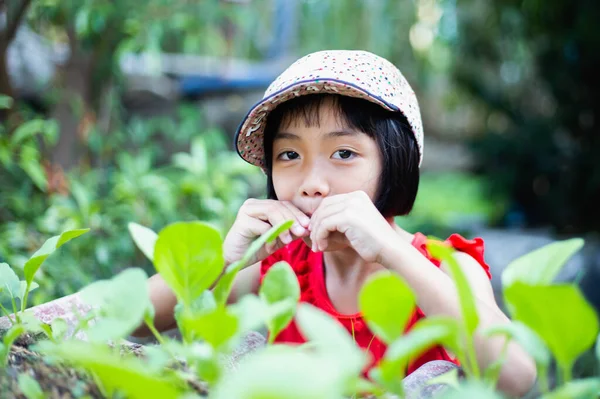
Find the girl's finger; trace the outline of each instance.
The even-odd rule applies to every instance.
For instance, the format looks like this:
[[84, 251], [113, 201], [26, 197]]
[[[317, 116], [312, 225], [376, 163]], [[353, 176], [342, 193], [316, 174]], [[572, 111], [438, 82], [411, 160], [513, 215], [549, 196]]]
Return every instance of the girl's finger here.
[[[297, 221], [297, 216], [290, 207], [286, 206], [281, 201], [269, 200], [250, 200], [245, 202], [244, 207], [244, 212], [248, 215], [268, 223], [272, 226], [275, 226], [290, 220]], [[279, 237], [284, 244], [288, 244], [292, 242], [293, 238], [289, 231], [283, 231]], [[303, 214], [299, 210], [298, 218]], [[301, 233], [299, 230], [297, 233]]]
[[267, 253], [267, 255], [270, 255], [274, 253], [278, 248], [278, 239], [275, 240], [271, 242], [267, 242], [265, 245], [265, 249]]
[[[288, 209], [282, 206], [274, 208], [273, 213], [269, 215], [269, 222], [273, 226], [275, 226], [290, 220], [294, 220], [294, 217]], [[279, 236], [279, 239], [285, 244], [290, 244], [293, 240], [291, 233], [287, 230], [282, 232]]]
[[266, 233], [272, 226], [268, 223], [256, 218], [250, 217], [246, 215], [243, 219], [239, 220], [239, 223], [243, 223], [246, 228], [241, 230], [240, 234], [248, 239], [252, 239], [260, 236]]
[[[284, 244], [288, 244], [296, 238], [302, 237], [307, 234], [306, 230], [300, 223], [300, 219], [304, 218], [308, 219], [309, 218], [292, 204], [288, 202], [276, 201], [273, 205], [273, 211], [268, 216], [271, 223], [275, 225], [291, 220], [294, 221], [294, 225], [292, 225], [291, 229], [282, 233], [280, 237]], [[302, 221], [306, 224], [306, 219]]]
[[249, 199], [244, 203], [243, 207], [244, 213], [248, 215], [265, 221], [269, 221], [269, 215], [275, 211], [280, 207], [279, 201], [271, 200], [263, 200]]
[[[258, 218], [267, 222], [272, 226], [276, 226], [280, 224], [289, 220], [294, 220], [294, 216], [287, 208], [280, 204], [276, 201], [269, 201], [262, 206], [261, 209], [255, 211]], [[288, 244], [292, 241], [292, 237], [289, 231], [284, 231], [278, 236], [284, 244]]]
[[346, 209], [345, 203], [341, 202], [334, 203], [328, 203], [324, 204], [322, 203], [312, 216], [309, 230], [311, 231], [311, 239], [315, 231], [319, 229], [320, 224], [323, 219], [331, 215], [342, 212]]
[[345, 215], [341, 212], [337, 212], [323, 218], [320, 222], [318, 228], [314, 232], [314, 239], [312, 239], [313, 245], [318, 251], [323, 251], [327, 246], [327, 239], [331, 233], [336, 232], [345, 233], [347, 222]]
[[295, 206], [291, 203], [287, 201], [282, 201], [281, 204], [287, 208], [294, 216], [295, 222], [291, 229], [293, 234], [298, 237], [304, 236], [307, 232], [307, 228], [310, 222], [310, 218], [307, 216]]

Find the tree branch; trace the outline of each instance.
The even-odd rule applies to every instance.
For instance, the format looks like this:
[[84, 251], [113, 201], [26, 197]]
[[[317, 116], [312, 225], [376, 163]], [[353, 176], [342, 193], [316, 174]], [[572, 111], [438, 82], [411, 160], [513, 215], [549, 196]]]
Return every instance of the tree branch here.
[[4, 38], [6, 46], [13, 40], [17, 30], [31, 2], [31, 0], [21, 0], [21, 2], [17, 5], [13, 15], [11, 15], [11, 7], [7, 6], [6, 17], [7, 17], [6, 22], [5, 36]]

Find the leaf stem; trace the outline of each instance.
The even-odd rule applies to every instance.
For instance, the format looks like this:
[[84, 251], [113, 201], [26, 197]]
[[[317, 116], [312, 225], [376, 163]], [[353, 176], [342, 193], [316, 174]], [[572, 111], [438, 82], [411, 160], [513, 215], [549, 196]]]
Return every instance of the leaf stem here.
[[273, 332], [272, 328], [268, 328], [268, 332], [269, 331], [267, 344], [269, 345], [273, 345], [276, 337], [275, 338], [275, 334], [273, 334]]
[[13, 312], [17, 322], [18, 323], [20, 324], [21, 322], [18, 312], [18, 310], [16, 304], [15, 298], [12, 295], [11, 298], [12, 305], [13, 309]]
[[475, 351], [473, 338], [472, 336], [468, 337], [467, 344], [467, 353], [469, 364], [471, 371], [472, 375], [476, 380], [480, 379], [480, 371], [479, 366], [477, 362], [476, 351]]
[[145, 322], [147, 326], [154, 336], [159, 343], [159, 344], [164, 345], [165, 343], [164, 339], [163, 338], [157, 330], [154, 325], [153, 321], [151, 321], [147, 319], [145, 319]]
[[1, 304], [0, 303], [0, 307], [2, 311], [7, 318], [11, 323], [11, 324], [15, 324], [13, 323], [12, 322], [12, 317], [11, 319], [10, 314], [6, 308]]
[[572, 369], [571, 364], [567, 364], [565, 365], [561, 365], [561, 384], [563, 385], [571, 381], [572, 377]]
[[25, 309], [27, 304], [29, 291], [30, 289], [30, 282], [27, 282], [25, 293], [23, 298], [21, 302], [21, 312], [24, 312]]
[[547, 367], [539, 365], [538, 370], [538, 376], [539, 384], [541, 392], [545, 394], [549, 392], [548, 373]]

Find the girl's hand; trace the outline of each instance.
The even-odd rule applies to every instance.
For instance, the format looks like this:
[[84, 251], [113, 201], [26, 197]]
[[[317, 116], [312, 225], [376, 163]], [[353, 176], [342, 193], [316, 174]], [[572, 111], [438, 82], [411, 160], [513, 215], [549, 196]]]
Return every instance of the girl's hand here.
[[332, 196], [324, 198], [311, 218], [309, 228], [313, 251], [325, 251], [331, 246], [335, 246], [329, 241], [333, 238], [337, 243], [339, 234], [343, 234], [347, 242], [365, 261], [381, 263], [381, 255], [385, 247], [392, 245], [398, 237], [391, 224], [382, 216], [366, 193], [362, 191], [358, 191], [350, 193]]
[[291, 203], [285, 201], [269, 200], [247, 199], [238, 212], [236, 219], [224, 240], [223, 249], [226, 264], [230, 264], [241, 259], [252, 242], [258, 237], [265, 233], [274, 226], [289, 220], [294, 220], [294, 224], [290, 230], [284, 232], [273, 242], [267, 244], [260, 249], [251, 261], [250, 264], [263, 260], [278, 249], [298, 238], [308, 236], [307, 228], [310, 220], [307, 216]]

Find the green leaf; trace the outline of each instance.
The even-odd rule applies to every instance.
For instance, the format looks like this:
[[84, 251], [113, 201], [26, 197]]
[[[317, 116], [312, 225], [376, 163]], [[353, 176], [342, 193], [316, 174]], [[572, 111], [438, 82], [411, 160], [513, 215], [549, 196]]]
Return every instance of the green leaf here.
[[12, 346], [12, 345], [16, 339], [26, 331], [24, 326], [22, 325], [16, 324], [18, 325], [13, 325], [6, 333], [4, 336], [3, 341], [4, 345], [8, 347]]
[[461, 311], [466, 330], [470, 336], [474, 333], [479, 323], [479, 318], [476, 307], [474, 298], [470, 288], [469, 283], [453, 255], [454, 250], [443, 243], [428, 240], [427, 244], [427, 248], [433, 257], [442, 261], [447, 264], [457, 288], [461, 307]]
[[571, 399], [575, 398], [580, 399], [596, 399], [600, 394], [600, 379], [596, 378], [587, 378], [569, 382], [561, 386], [553, 392], [544, 395], [539, 399]]
[[182, 328], [196, 336], [201, 338], [212, 346], [216, 350], [217, 350], [229, 343], [232, 338], [235, 337], [238, 331], [238, 320], [236, 316], [223, 307], [217, 307], [210, 311], [198, 314], [184, 312], [182, 320]]
[[11, 348], [15, 340], [19, 338], [26, 331], [24, 326], [20, 324], [15, 324], [5, 333], [3, 340], [3, 345], [4, 347], [2, 353], [3, 358], [2, 359], [1, 365], [6, 365]]
[[480, 375], [479, 366], [477, 362], [473, 336], [475, 331], [479, 324], [479, 315], [478, 315], [474, 297], [467, 279], [459, 264], [454, 257], [454, 249], [447, 245], [437, 240], [427, 240], [427, 248], [433, 256], [446, 264], [457, 289], [461, 311], [462, 321], [466, 335], [464, 338], [464, 345], [466, 354], [463, 365], [466, 375], [471, 375], [477, 379]]
[[443, 336], [438, 343], [447, 348], [455, 354], [462, 363], [467, 362], [464, 358], [465, 353], [464, 342], [464, 331], [461, 327], [460, 321], [452, 317], [446, 316], [430, 316], [420, 320], [412, 327], [411, 331], [416, 332], [422, 329], [436, 328], [439, 326], [447, 330], [447, 334]]
[[13, 149], [24, 141], [33, 136], [43, 131], [46, 125], [46, 121], [42, 119], [34, 119], [26, 122], [17, 127], [13, 133], [11, 137], [10, 144]]
[[0, 365], [1, 365], [4, 367], [6, 365], [10, 349], [11, 348], [7, 348], [1, 341], [0, 344], [0, 361], [1, 361]]
[[239, 323], [239, 334], [253, 330], [256, 330], [266, 325], [269, 321], [279, 317], [284, 314], [295, 313], [297, 302], [291, 299], [282, 300], [274, 304], [269, 304], [254, 294], [244, 295], [239, 301], [227, 307], [237, 316]]
[[169, 343], [162, 345], [146, 345], [144, 348], [144, 354], [148, 371], [152, 373], [158, 373], [162, 372], [172, 359], [171, 355], [166, 348], [169, 344], [176, 341], [166, 341]]
[[387, 389], [398, 395], [403, 395], [402, 379], [405, 375], [405, 371], [410, 361], [415, 358], [429, 348], [444, 341], [449, 336], [456, 333], [455, 326], [449, 323], [442, 322], [440, 318], [440, 323], [431, 323], [419, 326], [415, 325], [411, 331], [394, 342], [389, 346], [379, 366], [374, 369], [371, 376], [379, 383]]
[[148, 259], [153, 262], [154, 260], [154, 252], [155, 244], [158, 238], [158, 236], [155, 232], [148, 228], [139, 224], [131, 222], [128, 225], [129, 232], [137, 246]]
[[[261, 328], [266, 322], [269, 305], [260, 299], [255, 295], [249, 294], [244, 296], [234, 304], [227, 307], [238, 318], [240, 334]], [[294, 308], [296, 305], [294, 302]]]
[[212, 311], [217, 308], [217, 305], [214, 296], [213, 292], [209, 290], [206, 290], [197, 298], [193, 302], [191, 308], [194, 311], [199, 313], [204, 312], [206, 313]]
[[146, 273], [140, 268], [131, 268], [125, 270], [110, 280], [97, 281], [86, 287], [81, 292], [81, 300], [97, 309], [99, 319], [86, 331], [89, 341], [104, 341], [113, 339], [124, 338], [133, 332], [142, 322], [148, 308], [152, 306], [149, 297]]
[[84, 37], [88, 34], [90, 19], [90, 8], [86, 8], [82, 7], [76, 12], [75, 17], [75, 21], [74, 25], [75, 31], [79, 37]]
[[60, 318], [55, 318], [51, 323], [51, 328], [52, 338], [57, 341], [64, 339], [68, 330], [68, 325], [67, 323], [64, 319]]
[[263, 279], [258, 295], [268, 303], [272, 304], [282, 300], [289, 299], [298, 301], [300, 297], [300, 289], [296, 275], [290, 265], [286, 262], [277, 262], [269, 269]]
[[24, 395], [25, 395], [27, 399], [44, 399], [45, 396], [38, 382], [27, 374], [21, 373], [18, 377], [18, 382], [19, 388]]
[[91, 210], [92, 194], [82, 183], [76, 180], [72, 180], [70, 183], [70, 191], [75, 201], [81, 215], [85, 218], [89, 218], [92, 214]]
[[12, 98], [9, 96], [4, 95], [0, 94], [0, 109], [7, 109], [11, 108], [14, 102]]
[[[521, 321], [539, 335], [545, 342], [563, 368], [571, 367], [576, 358], [593, 345], [598, 334], [598, 320], [594, 310], [585, 299], [576, 286], [567, 284], [544, 286], [533, 286], [517, 281], [505, 289], [505, 301], [510, 304], [513, 311], [513, 319]], [[574, 329], [573, 325], [579, 327]]]
[[360, 397], [384, 397], [385, 391], [379, 386], [373, 382], [362, 377], [357, 377], [350, 380], [346, 392], [345, 397], [351, 397], [355, 398]]
[[206, 342], [195, 341], [190, 344], [184, 344], [178, 341], [168, 340], [164, 346], [165, 350], [170, 354], [178, 358], [185, 359], [188, 364], [195, 366], [198, 376], [203, 380], [213, 384], [218, 380], [223, 370], [219, 354]]
[[517, 281], [533, 285], [546, 285], [551, 283], [555, 278], [566, 262], [578, 251], [584, 246], [584, 240], [580, 238], [575, 238], [552, 243], [524, 255], [511, 262], [502, 273], [502, 283], [504, 288], [508, 287]]
[[388, 345], [401, 336], [405, 330], [407, 321], [415, 310], [415, 297], [409, 286], [398, 276], [390, 272], [380, 272], [370, 277], [364, 285], [359, 294], [359, 307], [370, 329]]
[[154, 260], [155, 267], [180, 301], [186, 306], [190, 306], [193, 300], [214, 283], [222, 272], [223, 266], [222, 241], [218, 230], [207, 224], [199, 222], [182, 222], [169, 225], [161, 231], [155, 245]]
[[289, 230], [293, 224], [293, 220], [290, 220], [273, 227], [268, 231], [251, 244], [247, 251], [242, 259], [242, 264], [247, 264], [254, 255], [267, 243], [273, 242], [279, 235], [285, 231]]
[[358, 374], [366, 363], [366, 358], [364, 353], [356, 345], [347, 330], [338, 322], [329, 315], [314, 306], [305, 303], [301, 303], [298, 308], [297, 315], [297, 325], [303, 335], [310, 342], [316, 346], [320, 352], [337, 359], [338, 363], [338, 368], [349, 378]]
[[490, 399], [501, 399], [504, 397], [492, 388], [483, 384], [478, 381], [473, 381], [462, 384], [456, 389], [450, 389], [446, 390], [442, 393], [437, 395], [435, 399], [483, 399], [481, 398]]
[[289, 264], [285, 262], [278, 262], [271, 267], [265, 275], [259, 291], [259, 296], [268, 304], [273, 305], [279, 302], [286, 301], [294, 305], [287, 307], [287, 311], [279, 314], [267, 320], [267, 326], [269, 330], [269, 341], [273, 342], [276, 337], [283, 329], [287, 327], [292, 320], [295, 312], [295, 304], [299, 301], [300, 295], [300, 287], [296, 276], [293, 270]]
[[260, 398], [269, 399], [279, 398], [292, 399], [323, 399], [342, 398], [344, 389], [347, 384], [346, 377], [338, 365], [340, 361], [332, 356], [326, 356], [322, 354], [311, 354], [292, 348], [284, 346], [271, 346], [266, 349], [246, 358], [235, 373], [226, 373], [211, 392], [211, 399], [256, 399]]
[[200, 379], [207, 382], [212, 385], [216, 384], [223, 374], [223, 366], [219, 360], [219, 358], [212, 353], [205, 351], [203, 355], [194, 352], [194, 348], [192, 348], [188, 357], [188, 359], [192, 360], [197, 369], [197, 373]]
[[25, 327], [26, 331], [33, 333], [46, 333], [50, 330], [43, 327], [45, 326], [49, 327], [35, 316], [32, 312], [28, 311], [24, 312], [20, 315], [21, 324]]
[[17, 276], [10, 266], [6, 263], [0, 263], [0, 302], [6, 300], [10, 300], [10, 298], [17, 298], [20, 292], [20, 284], [19, 280]]
[[432, 378], [426, 381], [426, 385], [445, 384], [451, 387], [455, 388], [459, 388], [459, 379], [458, 368], [454, 368], [447, 372], [438, 376]]
[[[13, 155], [7, 144], [4, 142], [7, 140], [0, 140], [0, 163], [7, 170], [11, 168], [14, 163], [13, 159]], [[2, 132], [2, 130], [0, 130], [0, 135]]]
[[217, 302], [220, 306], [225, 306], [229, 297], [233, 284], [236, 274], [241, 270], [244, 265], [241, 260], [233, 263], [228, 266], [216, 285], [213, 291], [215, 298]]
[[216, 285], [214, 291], [216, 300], [219, 305], [224, 306], [226, 303], [231, 291], [235, 277], [240, 270], [247, 265], [257, 252], [268, 242], [272, 242], [283, 232], [289, 229], [292, 225], [294, 221], [287, 221], [273, 227], [255, 241], [252, 244], [248, 249], [242, 258], [242, 259], [231, 264], [225, 269], [225, 272]]
[[[22, 300], [25, 296], [25, 294], [27, 291], [27, 282], [25, 281], [20, 281], [20, 286], [19, 291], [18, 298]], [[39, 288], [39, 286], [36, 282], [32, 281], [30, 286], [29, 288], [29, 292], [30, 292], [38, 288]]]
[[45, 127], [43, 133], [44, 140], [46, 145], [50, 147], [55, 145], [57, 143], [60, 133], [60, 127], [58, 122], [54, 119], [47, 119]]
[[519, 321], [515, 320], [507, 324], [493, 326], [483, 331], [481, 335], [490, 336], [503, 335], [518, 342], [532, 357], [537, 365], [549, 366], [551, 358], [549, 350], [544, 342], [531, 328]]
[[47, 188], [47, 181], [46, 174], [40, 163], [39, 159], [31, 158], [31, 154], [24, 155], [23, 153], [32, 151], [25, 149], [21, 151], [23, 152], [19, 161], [19, 165], [32, 181], [42, 192], [46, 192]]
[[52, 254], [57, 249], [69, 241], [89, 231], [89, 229], [78, 229], [63, 232], [62, 234], [52, 237], [45, 242], [39, 250], [35, 252], [29, 260], [24, 264], [24, 273], [27, 284], [31, 285], [34, 276], [37, 271], [46, 258]]
[[124, 357], [117, 353], [111, 352], [106, 345], [96, 345], [80, 341], [73, 340], [63, 342], [57, 345], [46, 341], [37, 344], [36, 349], [46, 355], [53, 356], [76, 366], [84, 368], [92, 372], [101, 383], [109, 396], [113, 395], [117, 390], [123, 393], [126, 397], [134, 399], [144, 399], [153, 397], [166, 399], [177, 398], [182, 393], [175, 381], [163, 378], [160, 374], [154, 373], [142, 360], [132, 357]]

